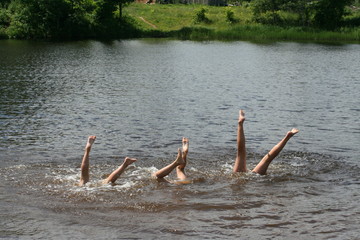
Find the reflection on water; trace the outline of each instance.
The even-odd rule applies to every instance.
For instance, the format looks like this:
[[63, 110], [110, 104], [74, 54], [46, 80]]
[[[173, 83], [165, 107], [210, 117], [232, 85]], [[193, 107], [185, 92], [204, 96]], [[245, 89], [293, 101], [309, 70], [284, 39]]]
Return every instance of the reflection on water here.
[[[95, 238], [139, 238], [143, 239], [164, 238], [211, 238], [234, 239], [279, 238], [356, 239], [359, 208], [354, 200], [359, 198], [359, 148], [356, 143], [360, 140], [358, 91], [360, 70], [358, 66], [359, 45], [328, 46], [311, 44], [281, 43], [262, 45], [241, 42], [225, 43], [214, 42], [202, 43], [171, 41], [117, 41], [104, 43], [95, 41], [52, 43], [17, 41], [0, 41], [0, 179], [1, 219], [0, 236], [6, 238]], [[300, 128], [300, 133], [290, 140], [284, 151], [271, 165], [267, 176], [252, 174], [235, 174], [231, 172], [235, 154], [237, 113], [240, 108], [245, 109], [247, 118], [245, 125], [249, 169], [253, 168], [260, 158], [293, 127]], [[150, 177], [152, 173], [174, 159], [182, 136], [189, 137], [191, 142], [187, 171], [192, 179], [192, 184], [178, 185], [158, 181]], [[97, 139], [91, 154], [91, 182], [83, 189], [76, 186], [79, 179], [79, 167], [87, 135], [96, 135]], [[100, 185], [99, 181], [116, 168], [126, 155], [140, 159], [117, 182], [116, 186]]]

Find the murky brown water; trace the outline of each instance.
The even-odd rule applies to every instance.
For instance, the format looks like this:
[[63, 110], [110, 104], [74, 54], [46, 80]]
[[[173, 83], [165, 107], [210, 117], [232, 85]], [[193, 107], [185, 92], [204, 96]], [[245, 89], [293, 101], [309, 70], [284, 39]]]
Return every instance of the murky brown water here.
[[[226, 43], [214, 42], [203, 43], [172, 41], [131, 41], [49, 43], [18, 41], [0, 41], [0, 223], [0, 237], [8, 239], [212, 239], [358, 239], [359, 211], [359, 149], [360, 135], [359, 112], [360, 70], [358, 62], [360, 51], [360, 45], [325, 45], [292, 43], [256, 44], [241, 42]], [[240, 107], [246, 111], [246, 130], [249, 169], [253, 167], [265, 153], [294, 126], [302, 131], [290, 141], [283, 152], [270, 167], [267, 176], [231, 173], [235, 154], [237, 114]], [[152, 173], [174, 159], [183, 135], [190, 138], [188, 173], [194, 182], [186, 185], [176, 185], [151, 179]], [[91, 156], [91, 182], [85, 188], [75, 186], [79, 179], [79, 167], [87, 135], [98, 135]], [[125, 155], [140, 159], [118, 181], [116, 186], [99, 186], [97, 181], [120, 164]]]

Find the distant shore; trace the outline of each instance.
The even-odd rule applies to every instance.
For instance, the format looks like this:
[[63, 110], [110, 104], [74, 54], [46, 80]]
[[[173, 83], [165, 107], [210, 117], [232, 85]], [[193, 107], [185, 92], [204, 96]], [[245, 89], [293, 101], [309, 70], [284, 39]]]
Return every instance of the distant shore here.
[[[154, 4], [132, 3], [123, 9], [121, 18], [115, 12], [114, 16], [97, 23], [89, 17], [78, 21], [78, 25], [71, 23], [73, 19], [63, 25], [55, 26], [50, 22], [44, 22], [44, 27], [40, 28], [36, 25], [9, 22], [8, 26], [0, 23], [0, 39], [26, 39], [49, 40], [71, 40], [94, 39], [127, 39], [150, 38], [163, 38], [200, 41], [218, 40], [223, 41], [235, 41], [239, 40], [252, 41], [294, 41], [338, 43], [339, 42], [360, 44], [360, 12], [356, 8], [351, 16], [343, 19], [342, 26], [333, 30], [328, 30], [315, 27], [310, 24], [306, 25], [299, 24], [299, 15], [282, 12], [277, 12], [270, 16], [264, 15], [261, 20], [255, 18], [252, 8], [248, 6], [230, 6], [222, 7], [188, 4]], [[276, 23], [272, 22], [275, 15]], [[10, 15], [6, 17], [11, 19]]]
[[[253, 21], [253, 16], [249, 8], [239, 6], [225, 7], [220, 7], [197, 5], [164, 5], [156, 4], [152, 5], [140, 4], [132, 4], [125, 9], [125, 13], [134, 20], [134, 25], [140, 30], [142, 37], [162, 37], [186, 40], [218, 40], [231, 41], [238, 40], [261, 41], [303, 41], [326, 42], [345, 42], [360, 43], [360, 27], [343, 27], [337, 30], [331, 31], [324, 30], [311, 27], [261, 24]], [[205, 21], [196, 21], [196, 15], [204, 8]]]

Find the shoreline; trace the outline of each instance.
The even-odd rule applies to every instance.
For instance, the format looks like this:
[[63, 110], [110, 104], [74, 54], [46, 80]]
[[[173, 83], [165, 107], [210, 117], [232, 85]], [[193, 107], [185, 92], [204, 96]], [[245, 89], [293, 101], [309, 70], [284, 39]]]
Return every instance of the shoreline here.
[[230, 29], [220, 30], [203, 27], [185, 27], [179, 30], [167, 31], [163, 31], [156, 29], [148, 31], [139, 32], [139, 36], [127, 37], [116, 37], [100, 36], [94, 37], [72, 38], [20, 38], [0, 37], [0, 40], [37, 41], [48, 41], [52, 42], [67, 41], [73, 41], [96, 40], [100, 41], [123, 40], [159, 39], [166, 40], [178, 40], [201, 41], [239, 41], [262, 42], [297, 42], [314, 43], [337, 44], [360, 44], [360, 28], [355, 31], [348, 33], [333, 31], [316, 31], [315, 29], [299, 30], [292, 28], [288, 29], [276, 26], [267, 26], [245, 25], [240, 27], [235, 27], [235, 30]]
[[[16, 26], [0, 27], [0, 39], [20, 39], [47, 41], [105, 40], [140, 39], [148, 38], [205, 41], [255, 41], [266, 42], [281, 41], [306, 42], [347, 43], [360, 44], [360, 27], [356, 22], [343, 19], [341, 26], [334, 30], [326, 30], [313, 25], [303, 26], [299, 23], [297, 17], [284, 12], [279, 13], [281, 20], [278, 24], [260, 23], [255, 20], [250, 6], [236, 6], [220, 7], [201, 5], [161, 4], [147, 4], [133, 3], [124, 8], [123, 18], [115, 15], [106, 22], [96, 24], [89, 22], [87, 27], [82, 26], [78, 29], [68, 24], [49, 32], [36, 32], [35, 30], [28, 32], [21, 28], [16, 29]], [[358, 12], [353, 12], [353, 18], [357, 19]], [[53, 27], [50, 23], [49, 27]]]

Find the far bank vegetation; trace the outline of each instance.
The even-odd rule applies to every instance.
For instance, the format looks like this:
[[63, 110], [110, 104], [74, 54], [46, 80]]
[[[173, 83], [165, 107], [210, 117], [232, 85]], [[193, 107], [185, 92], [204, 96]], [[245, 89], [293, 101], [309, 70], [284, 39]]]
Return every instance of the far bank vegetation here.
[[33, 39], [79, 39], [100, 38], [115, 39], [153, 37], [162, 38], [171, 38], [197, 40], [277, 40], [332, 41], [360, 42], [360, 7], [359, 0], [300, 0], [296, 1], [286, 0], [256, 0], [244, 1], [202, 0], [204, 4], [196, 4], [200, 0], [166, 0], [135, 2], [131, 0], [0, 0], [0, 38]]

